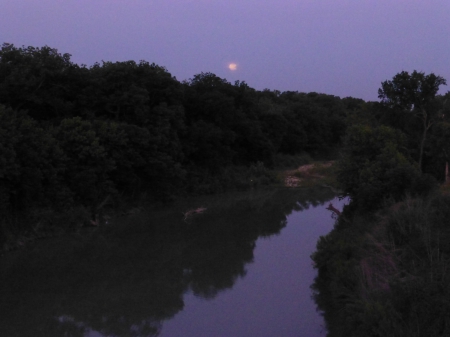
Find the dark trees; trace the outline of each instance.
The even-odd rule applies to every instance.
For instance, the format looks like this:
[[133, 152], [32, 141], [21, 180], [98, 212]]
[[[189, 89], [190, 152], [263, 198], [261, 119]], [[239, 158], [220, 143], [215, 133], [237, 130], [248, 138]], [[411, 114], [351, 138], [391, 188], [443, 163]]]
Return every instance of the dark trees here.
[[266, 168], [274, 165], [275, 154], [279, 153], [295, 155], [307, 151], [316, 153], [335, 147], [340, 141], [346, 127], [346, 108], [338, 97], [314, 93], [306, 94], [296, 92], [256, 91], [243, 82], [237, 81], [233, 84], [211, 73], [196, 74], [190, 81], [180, 83], [163, 67], [143, 61], [109, 62], [97, 63], [90, 67], [72, 63], [69, 54], [62, 54], [50, 47], [16, 47], [11, 44], [3, 44], [0, 53], [0, 206], [3, 218], [0, 222], [13, 221], [17, 215], [35, 207], [68, 209], [75, 206], [94, 209], [99, 202], [109, 195], [135, 196], [144, 191], [155, 199], [186, 191], [195, 191], [196, 185], [204, 184], [197, 191], [217, 191], [227, 186], [249, 186], [255, 176], [268, 177]]
[[60, 176], [64, 166], [62, 159], [63, 153], [54, 138], [50, 135], [32, 119], [22, 114], [0, 105], [0, 211], [1, 217], [0, 222], [0, 244], [3, 240], [1, 236], [8, 232], [29, 229], [30, 223], [26, 225], [22, 220], [31, 216], [32, 211], [38, 208], [46, 208], [50, 203], [57, 207], [64, 203], [64, 188]]
[[161, 104], [165, 104], [169, 106], [179, 105], [182, 97], [182, 88], [180, 83], [163, 67], [143, 61], [137, 63], [132, 61], [124, 62], [110, 62], [96, 63], [90, 68], [86, 78], [86, 87], [83, 92], [81, 109], [86, 117], [106, 119], [140, 125], [146, 123], [151, 113], [151, 109]]
[[445, 79], [432, 73], [427, 75], [421, 72], [414, 71], [410, 75], [407, 71], [403, 71], [393, 77], [392, 81], [386, 81], [382, 82], [382, 86], [378, 91], [378, 96], [387, 107], [395, 111], [405, 112], [419, 118], [421, 122], [422, 133], [420, 139], [418, 163], [421, 170], [425, 143], [428, 131], [435, 122], [442, 117], [439, 107], [435, 107], [435, 98], [440, 86], [447, 84]]
[[260, 119], [257, 113], [256, 100], [256, 93], [243, 82], [237, 82], [233, 85], [211, 73], [201, 73], [186, 83], [184, 103], [187, 129], [184, 135], [184, 148], [188, 161], [216, 172], [221, 168], [232, 165], [247, 165], [260, 161], [270, 165], [273, 161], [274, 153], [270, 142], [262, 131]]
[[59, 126], [53, 130], [54, 136], [63, 152], [64, 172], [64, 181], [73, 193], [76, 201], [86, 205], [92, 207], [99, 203], [100, 198], [105, 198], [105, 196], [114, 191], [114, 185], [109, 178], [109, 174], [114, 168], [114, 163], [107, 153], [104, 147], [102, 146], [91, 122], [83, 120], [79, 117], [62, 120]]
[[342, 153], [342, 157], [338, 165], [338, 180], [345, 194], [351, 197], [355, 204], [362, 210], [373, 210], [380, 206], [384, 199], [391, 197], [399, 201], [407, 192], [413, 192], [414, 185], [420, 175], [418, 169], [409, 157], [405, 145], [406, 138], [400, 131], [384, 126], [374, 128], [367, 126], [353, 126], [348, 130]]
[[[322, 152], [327, 152], [332, 149], [341, 142], [341, 139], [345, 132], [346, 126], [346, 113], [345, 108], [339, 97], [323, 94], [313, 93], [283, 92], [279, 97], [283, 102], [285, 109], [284, 116], [289, 122], [288, 131], [282, 144], [281, 152], [290, 153], [294, 154], [299, 152], [299, 148], [304, 151], [314, 154]], [[295, 141], [294, 145], [291, 141]]]
[[30, 116], [39, 121], [68, 116], [74, 113], [74, 106], [80, 87], [79, 74], [83, 69], [70, 61], [70, 54], [61, 54], [55, 49], [45, 46], [41, 48], [29, 47], [18, 48], [11, 44], [3, 44], [0, 53], [0, 103], [11, 107], [15, 110], [28, 110]]

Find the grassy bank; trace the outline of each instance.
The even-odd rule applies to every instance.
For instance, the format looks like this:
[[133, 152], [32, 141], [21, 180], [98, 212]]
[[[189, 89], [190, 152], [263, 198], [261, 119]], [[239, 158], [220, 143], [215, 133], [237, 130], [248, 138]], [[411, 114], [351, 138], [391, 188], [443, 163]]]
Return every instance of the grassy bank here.
[[436, 193], [424, 198], [407, 198], [403, 201], [393, 204], [387, 204], [377, 213], [368, 215], [354, 214], [347, 207], [334, 230], [319, 240], [313, 259], [319, 272], [314, 286], [319, 307], [324, 310], [330, 336], [450, 336], [450, 237], [448, 222], [450, 216], [450, 196]]

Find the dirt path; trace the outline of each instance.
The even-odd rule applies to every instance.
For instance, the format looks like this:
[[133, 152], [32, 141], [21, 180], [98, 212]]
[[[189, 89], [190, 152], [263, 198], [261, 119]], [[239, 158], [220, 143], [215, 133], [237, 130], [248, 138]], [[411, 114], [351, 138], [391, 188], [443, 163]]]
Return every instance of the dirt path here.
[[284, 185], [287, 187], [299, 187], [303, 181], [314, 179], [320, 179], [325, 177], [319, 173], [320, 168], [325, 168], [329, 167], [333, 165], [334, 161], [327, 161], [329, 162], [318, 163], [303, 165], [294, 170], [289, 170], [284, 172]]

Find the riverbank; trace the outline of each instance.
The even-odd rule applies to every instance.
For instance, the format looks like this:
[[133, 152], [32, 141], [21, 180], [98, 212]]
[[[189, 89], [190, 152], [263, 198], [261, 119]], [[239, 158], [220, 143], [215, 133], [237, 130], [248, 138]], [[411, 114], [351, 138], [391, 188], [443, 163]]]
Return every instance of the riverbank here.
[[[237, 167], [227, 169], [222, 175], [214, 177], [205, 177], [190, 190], [191, 195], [210, 195], [223, 193], [234, 190], [241, 191], [282, 186], [290, 188], [302, 188], [329, 187], [333, 192], [337, 192], [334, 161], [313, 161], [307, 154], [289, 158], [294, 163], [306, 163], [294, 169], [282, 169], [270, 170], [259, 162], [247, 168]], [[92, 214], [84, 205], [75, 206], [63, 212], [59, 212], [48, 210], [39, 212], [35, 217], [31, 229], [21, 233], [8, 233], [6, 241], [1, 245], [0, 256], [8, 252], [26, 247], [29, 243], [39, 240], [68, 233], [74, 233], [92, 231], [111, 222], [115, 218], [136, 213], [144, 206], [146, 207], [151, 204], [168, 204], [177, 198], [165, 202], [152, 200], [143, 195], [133, 201], [126, 201], [108, 197], [95, 210], [97, 214], [93, 219]]]
[[450, 332], [450, 289], [449, 285], [450, 275], [450, 230], [448, 226], [450, 196], [437, 192], [426, 197], [418, 198], [407, 198], [400, 202], [389, 204], [373, 214], [361, 214], [351, 211], [349, 206], [344, 210], [345, 222], [341, 216], [334, 230], [319, 240], [316, 251], [312, 256], [319, 275], [315, 282], [314, 287], [319, 308], [324, 311], [330, 336], [406, 336], [448, 336]]
[[336, 188], [337, 184], [335, 170], [335, 161], [315, 161], [313, 163], [302, 165], [295, 169], [285, 170], [278, 173], [279, 178], [284, 184], [284, 186], [292, 188], [299, 187], [309, 187], [322, 186], [324, 185], [328, 187]]
[[[325, 234], [332, 228], [334, 221], [324, 207], [335, 198], [330, 189], [293, 189], [276, 187], [242, 192], [231, 192], [218, 195], [181, 198], [170, 205], [156, 209], [152, 207], [118, 219], [109, 225], [96, 227], [89, 231], [36, 241], [0, 259], [0, 292], [4, 295], [0, 305], [6, 324], [0, 324], [0, 336], [60, 336], [80, 331], [85, 335], [128, 335], [163, 336], [198, 335], [205, 327], [205, 314], [212, 325], [210, 331], [200, 335], [219, 335], [231, 327], [230, 336], [275, 336], [277, 331], [283, 331], [283, 336], [321, 336], [322, 319], [310, 297], [310, 286], [316, 273], [313, 269], [309, 257], [319, 236]], [[199, 205], [207, 209], [186, 223], [182, 213]], [[177, 328], [175, 320], [188, 319], [188, 324]], [[169, 327], [178, 331], [172, 333], [163, 331]], [[244, 304], [248, 310], [235, 310]], [[209, 306], [205, 313], [202, 308]]]

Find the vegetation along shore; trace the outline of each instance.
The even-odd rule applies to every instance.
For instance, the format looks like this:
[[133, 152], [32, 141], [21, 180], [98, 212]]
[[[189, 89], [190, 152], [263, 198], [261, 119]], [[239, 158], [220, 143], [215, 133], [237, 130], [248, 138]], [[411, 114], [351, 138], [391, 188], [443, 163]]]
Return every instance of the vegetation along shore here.
[[[181, 83], [163, 67], [145, 61], [103, 62], [89, 66], [74, 64], [68, 55], [49, 47], [19, 47], [4, 43], [0, 51], [0, 244], [4, 250], [13, 249], [35, 239], [107, 224], [109, 217], [127, 213], [141, 204], [162, 206], [180, 197], [284, 185], [289, 188], [322, 185], [351, 200], [338, 217], [334, 230], [320, 239], [312, 257], [318, 270], [314, 290], [319, 307], [324, 311], [330, 336], [450, 336], [450, 243], [450, 212], [447, 180], [450, 144], [450, 94], [438, 95], [438, 90], [447, 80], [434, 74], [403, 71], [382, 83], [378, 93], [380, 101], [370, 102], [350, 97], [343, 98], [320, 93], [280, 92], [276, 90], [255, 90], [244, 82], [231, 83], [211, 73], [200, 73]], [[204, 212], [204, 208], [197, 208], [195, 215]], [[193, 214], [185, 212], [186, 219]]]
[[352, 200], [340, 215], [333, 231], [319, 240], [316, 251], [312, 257], [319, 272], [313, 287], [318, 305], [324, 312], [330, 336], [446, 336], [450, 334], [449, 313], [450, 307], [449, 266], [450, 260], [450, 202], [447, 184], [449, 143], [449, 94], [442, 96], [436, 95], [439, 86], [445, 84], [445, 80], [433, 74], [400, 72], [389, 81], [383, 82], [379, 92], [383, 114], [373, 114], [364, 122], [350, 126], [347, 130], [340, 158], [336, 165], [337, 181], [344, 194]]

